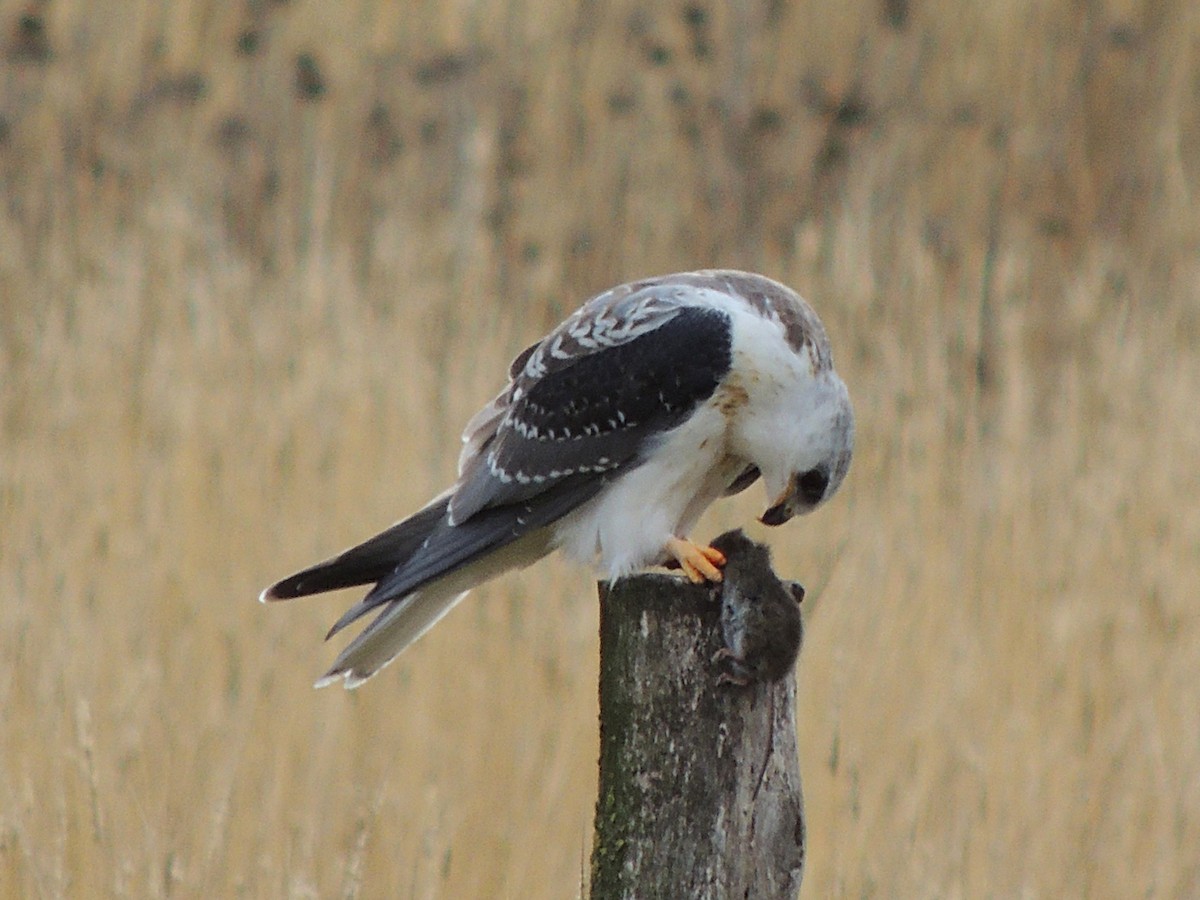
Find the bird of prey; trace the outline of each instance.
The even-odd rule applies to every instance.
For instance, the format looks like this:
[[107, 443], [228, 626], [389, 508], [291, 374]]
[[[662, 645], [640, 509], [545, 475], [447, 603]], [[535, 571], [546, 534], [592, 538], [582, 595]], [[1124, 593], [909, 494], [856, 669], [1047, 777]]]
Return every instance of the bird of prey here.
[[377, 615], [339, 655], [317, 687], [343, 680], [349, 689], [368, 679], [437, 622], [472, 588], [508, 570], [526, 566], [558, 549], [613, 580], [652, 565], [677, 564], [693, 582], [720, 581], [724, 558], [719, 550], [689, 541], [687, 535], [709, 504], [764, 480], [769, 506], [759, 519], [772, 527], [813, 509], [834, 495], [849, 470], [855, 422], [847, 390], [834, 369], [828, 337], [815, 311], [793, 290], [764, 276], [730, 270], [703, 270], [630, 282], [598, 294], [511, 363], [508, 385], [466, 425], [456, 482], [422, 509], [361, 544], [278, 582], [261, 593], [262, 601], [282, 600], [355, 586], [374, 586], [332, 626], [328, 638], [369, 612]]

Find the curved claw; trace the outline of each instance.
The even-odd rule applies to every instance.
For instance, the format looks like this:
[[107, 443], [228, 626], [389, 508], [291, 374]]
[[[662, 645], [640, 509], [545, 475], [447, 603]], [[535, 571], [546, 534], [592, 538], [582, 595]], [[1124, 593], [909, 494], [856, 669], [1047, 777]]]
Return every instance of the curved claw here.
[[706, 581], [720, 582], [724, 579], [720, 568], [727, 562], [725, 555], [715, 548], [708, 546], [698, 545], [684, 539], [673, 537], [667, 541], [666, 552], [679, 563], [680, 567], [689, 580], [698, 584]]

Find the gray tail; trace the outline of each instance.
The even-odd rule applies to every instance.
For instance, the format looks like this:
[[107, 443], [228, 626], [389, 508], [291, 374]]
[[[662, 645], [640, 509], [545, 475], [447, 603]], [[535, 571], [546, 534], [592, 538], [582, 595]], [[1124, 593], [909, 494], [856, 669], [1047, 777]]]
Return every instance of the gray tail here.
[[318, 686], [344, 678], [348, 687], [362, 683], [429, 628], [469, 589], [511, 568], [525, 565], [551, 550], [545, 528], [596, 494], [606, 482], [604, 478], [570, 477], [531, 501], [481, 510], [461, 524], [451, 525], [448, 514], [449, 492], [435, 500], [420, 511], [378, 535], [334, 557], [291, 576], [266, 589], [259, 598], [265, 602], [292, 598], [372, 583], [374, 587], [332, 626], [327, 638], [377, 608], [380, 614], [345, 648]]
[[260, 596], [260, 601], [269, 602], [290, 599], [351, 587], [377, 583], [406, 563], [420, 550], [430, 535], [445, 518], [449, 497], [443, 496], [436, 499], [420, 511], [373, 537], [331, 558], [285, 578], [264, 590]]

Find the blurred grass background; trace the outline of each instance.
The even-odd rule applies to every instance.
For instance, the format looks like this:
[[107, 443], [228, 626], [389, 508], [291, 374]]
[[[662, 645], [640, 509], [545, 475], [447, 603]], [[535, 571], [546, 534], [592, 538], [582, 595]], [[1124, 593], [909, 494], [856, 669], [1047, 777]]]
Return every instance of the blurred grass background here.
[[[595, 776], [596, 607], [591, 577], [552, 562], [483, 589], [363, 691], [309, 689], [335, 652], [319, 640], [347, 597], [262, 608], [253, 599], [265, 583], [366, 536], [415, 507], [451, 478], [460, 425], [499, 385], [508, 359], [593, 292], [634, 277], [709, 265], [757, 269], [794, 285], [821, 311], [858, 409], [859, 447], [849, 482], [828, 509], [770, 534], [779, 568], [810, 587], [799, 718], [810, 840], [805, 896], [1200, 896], [1200, 415], [1200, 8], [1187, 0], [776, 2], [412, 2], [283, 0], [90, 3], [2, 1], [0, 13], [0, 888], [2, 896], [573, 897], [586, 869]], [[704, 534], [762, 511], [757, 489], [704, 520]]]

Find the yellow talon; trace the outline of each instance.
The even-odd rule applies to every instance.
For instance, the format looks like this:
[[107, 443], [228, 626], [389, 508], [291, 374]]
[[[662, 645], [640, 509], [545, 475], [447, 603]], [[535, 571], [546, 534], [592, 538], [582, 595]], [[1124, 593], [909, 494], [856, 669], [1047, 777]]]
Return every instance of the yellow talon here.
[[715, 548], [696, 544], [684, 539], [673, 537], [666, 543], [666, 550], [679, 564], [685, 575], [694, 583], [703, 583], [704, 581], [719, 582], [724, 579], [720, 567], [726, 563], [726, 556]]

